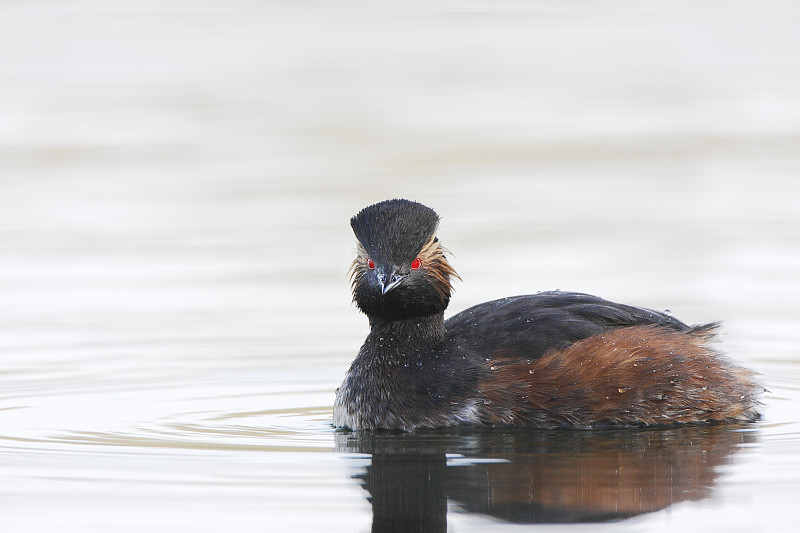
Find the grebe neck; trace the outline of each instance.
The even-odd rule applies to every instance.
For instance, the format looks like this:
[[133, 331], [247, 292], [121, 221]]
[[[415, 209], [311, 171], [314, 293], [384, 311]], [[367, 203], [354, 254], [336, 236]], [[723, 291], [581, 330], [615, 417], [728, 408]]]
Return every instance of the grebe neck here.
[[359, 358], [378, 359], [388, 358], [394, 360], [397, 356], [406, 357], [420, 355], [426, 352], [444, 339], [445, 332], [443, 312], [423, 317], [416, 317], [399, 320], [384, 321], [370, 318], [371, 329], [359, 353]]

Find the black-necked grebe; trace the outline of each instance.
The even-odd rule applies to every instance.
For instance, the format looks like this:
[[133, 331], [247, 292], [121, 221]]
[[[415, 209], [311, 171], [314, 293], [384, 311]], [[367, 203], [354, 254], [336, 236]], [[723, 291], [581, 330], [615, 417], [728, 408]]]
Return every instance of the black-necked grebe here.
[[718, 324], [691, 326], [661, 312], [614, 303], [586, 294], [558, 291], [506, 298], [480, 304], [444, 320], [451, 293], [451, 279], [458, 276], [448, 262], [436, 235], [439, 218], [431, 208], [409, 200], [389, 200], [366, 207], [350, 220], [358, 241], [357, 256], [351, 269], [354, 303], [369, 317], [370, 332], [336, 394], [333, 425], [355, 429], [393, 429], [410, 430], [464, 424], [493, 426], [572, 427], [646, 426], [729, 421], [750, 421], [757, 418], [757, 399], [762, 390], [750, 373], [707, 345]]

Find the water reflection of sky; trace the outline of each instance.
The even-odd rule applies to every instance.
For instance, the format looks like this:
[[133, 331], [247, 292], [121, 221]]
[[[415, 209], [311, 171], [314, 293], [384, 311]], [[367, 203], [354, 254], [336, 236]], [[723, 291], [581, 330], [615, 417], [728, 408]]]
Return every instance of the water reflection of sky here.
[[[6, 6], [0, 25], [0, 419], [3, 531], [152, 529], [358, 531], [419, 509], [439, 529], [445, 517], [455, 531], [512, 530], [515, 522], [621, 520], [608, 525], [570, 526], [629, 530], [792, 530], [795, 493], [800, 489], [798, 450], [800, 254], [797, 175], [800, 171], [800, 39], [797, 7], [789, 2], [533, 3], [446, 3], [436, 12], [427, 4], [228, 2], [22, 3]], [[609, 299], [669, 310], [689, 323], [724, 319], [723, 348], [764, 376], [765, 420], [752, 427], [610, 433], [490, 432], [363, 436], [335, 432], [328, 426], [334, 391], [367, 329], [350, 302], [346, 274], [354, 244], [346, 220], [368, 202], [404, 195], [435, 207], [443, 217], [440, 235], [464, 281], [457, 286], [451, 312], [501, 296], [559, 288], [597, 293]]]

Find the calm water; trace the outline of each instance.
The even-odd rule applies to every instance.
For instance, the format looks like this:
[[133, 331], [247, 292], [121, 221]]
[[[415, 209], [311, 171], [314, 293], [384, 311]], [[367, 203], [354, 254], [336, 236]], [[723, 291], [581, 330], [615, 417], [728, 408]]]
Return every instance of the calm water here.
[[[800, 467], [800, 18], [797, 2], [486, 2], [396, 3], [147, 0], [140, 2], [9, 2], [0, 18], [0, 518], [2, 531], [415, 531], [525, 531], [534, 529], [632, 531], [796, 531]], [[622, 302], [669, 310], [688, 322], [725, 320], [724, 349], [764, 377], [764, 420], [747, 426], [637, 431], [571, 432], [457, 430], [404, 435], [335, 433], [329, 425], [334, 392], [368, 328], [349, 300], [347, 270], [354, 246], [347, 219], [366, 204], [396, 195], [434, 206], [444, 216], [440, 234], [461, 277], [451, 312], [491, 298], [555, 288], [586, 291]]]

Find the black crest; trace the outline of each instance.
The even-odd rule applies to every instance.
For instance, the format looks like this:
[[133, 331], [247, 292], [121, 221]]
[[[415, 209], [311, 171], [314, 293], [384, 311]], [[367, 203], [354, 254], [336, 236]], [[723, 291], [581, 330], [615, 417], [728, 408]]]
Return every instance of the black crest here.
[[392, 199], [371, 205], [363, 209], [351, 219], [351, 226], [358, 240], [367, 252], [374, 260], [398, 266], [411, 261], [417, 256], [424, 246], [434, 235], [440, 219], [434, 210], [419, 203], [403, 199]]

